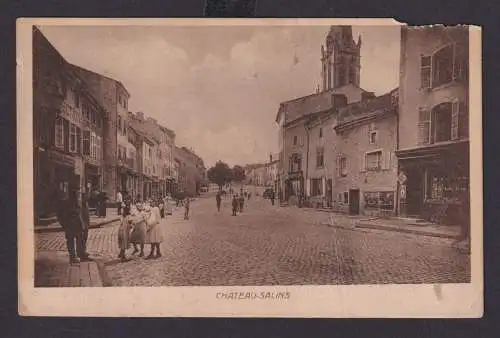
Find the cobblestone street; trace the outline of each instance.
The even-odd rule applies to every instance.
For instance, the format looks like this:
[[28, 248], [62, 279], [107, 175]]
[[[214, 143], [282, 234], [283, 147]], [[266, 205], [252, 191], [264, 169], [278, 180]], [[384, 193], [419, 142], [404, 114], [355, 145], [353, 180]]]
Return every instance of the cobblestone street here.
[[[115, 286], [270, 285], [418, 283], [451, 283], [470, 282], [470, 257], [449, 246], [452, 240], [385, 231], [356, 229], [348, 224], [353, 221], [347, 216], [334, 215], [331, 223], [329, 214], [310, 210], [272, 206], [269, 201], [256, 197], [247, 202], [244, 212], [235, 217], [231, 215], [230, 200], [224, 200], [221, 214], [216, 213], [215, 198], [201, 198], [192, 203], [191, 220], [182, 220], [182, 208], [161, 223], [166, 240], [161, 244], [163, 257], [153, 260], [136, 258], [126, 263], [117, 263], [117, 223], [98, 229], [90, 230], [88, 247], [89, 253], [107, 262], [106, 273]], [[66, 250], [63, 233], [36, 234], [37, 250]], [[345, 224], [345, 230], [327, 224]]]

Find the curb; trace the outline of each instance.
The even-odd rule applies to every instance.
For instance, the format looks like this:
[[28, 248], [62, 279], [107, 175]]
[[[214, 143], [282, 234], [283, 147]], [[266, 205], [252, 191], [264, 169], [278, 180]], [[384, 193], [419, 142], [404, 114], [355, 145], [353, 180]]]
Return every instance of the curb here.
[[[34, 232], [37, 233], [42, 233], [59, 232], [63, 232], [64, 230], [61, 226], [55, 227], [48, 227], [38, 226], [40, 227], [35, 227]], [[115, 217], [108, 220], [93, 224], [89, 225], [89, 229], [92, 229], [99, 228], [110, 223], [112, 223], [119, 220], [121, 218], [117, 217]]]
[[356, 228], [372, 229], [390, 231], [403, 233], [407, 233], [426, 236], [435, 237], [454, 239], [458, 238], [460, 236], [444, 233], [431, 232], [427, 231], [411, 229], [399, 228], [394, 228], [381, 225], [372, 224], [366, 223], [360, 223], [355, 225]]

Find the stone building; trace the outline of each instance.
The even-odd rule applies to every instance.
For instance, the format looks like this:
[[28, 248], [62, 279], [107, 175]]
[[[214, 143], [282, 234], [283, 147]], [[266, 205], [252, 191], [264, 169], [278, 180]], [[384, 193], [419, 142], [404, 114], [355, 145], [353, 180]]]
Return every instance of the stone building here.
[[128, 116], [128, 103], [130, 94], [122, 83], [119, 81], [83, 68], [73, 65], [73, 69], [89, 84], [93, 95], [97, 100], [106, 110], [106, 122], [104, 125], [104, 158], [105, 167], [104, 172], [103, 189], [112, 204], [116, 199], [116, 195], [119, 190], [125, 190], [128, 184], [127, 181], [129, 178], [133, 179], [133, 175], [129, 175], [127, 167], [125, 162], [118, 159], [120, 152], [126, 151], [129, 142], [126, 134], [128, 129], [126, 123]]
[[190, 196], [194, 196], [199, 195], [202, 185], [206, 184], [205, 179], [205, 168], [203, 160], [191, 149], [184, 147], [177, 147], [176, 145], [174, 157], [178, 167], [178, 190]]
[[468, 207], [469, 191], [469, 123], [468, 90], [469, 86], [468, 65], [469, 34], [467, 27], [451, 27], [433, 26], [425, 28], [412, 28], [402, 27], [401, 36], [400, 80], [399, 95], [400, 106], [399, 123], [399, 135], [397, 155], [399, 166], [399, 206], [401, 215], [422, 217], [433, 221], [454, 223], [459, 222], [454, 215], [460, 215], [459, 208]]
[[397, 141], [397, 116], [398, 112], [397, 97], [398, 90], [394, 90], [384, 95], [352, 104], [339, 109], [334, 129], [337, 135], [333, 151], [335, 155], [335, 167], [333, 183], [333, 206], [335, 210], [351, 214], [360, 214], [381, 216], [388, 215], [394, 215], [396, 202], [397, 163], [395, 156]]
[[[298, 196], [305, 195], [305, 175], [304, 171], [308, 149], [306, 142], [308, 134], [306, 124], [310, 119], [309, 115], [320, 114], [330, 111], [337, 106], [360, 101], [364, 98], [373, 97], [373, 93], [367, 92], [359, 87], [359, 76], [360, 72], [359, 57], [361, 44], [359, 40], [357, 44], [352, 40], [352, 26], [340, 27], [332, 26], [326, 37], [327, 49], [322, 48], [322, 67], [323, 91], [281, 103], [275, 120], [280, 130], [280, 140], [279, 151], [281, 155], [278, 173], [278, 194], [281, 200], [288, 201], [292, 197], [294, 203]], [[354, 50], [356, 54], [349, 56], [347, 55]]]
[[58, 192], [68, 193], [76, 189], [89, 195], [102, 188], [103, 149], [103, 133], [105, 126], [105, 110], [94, 96], [87, 83], [59, 53], [35, 26], [33, 32], [33, 126], [35, 223], [40, 224], [50, 221], [55, 212]]

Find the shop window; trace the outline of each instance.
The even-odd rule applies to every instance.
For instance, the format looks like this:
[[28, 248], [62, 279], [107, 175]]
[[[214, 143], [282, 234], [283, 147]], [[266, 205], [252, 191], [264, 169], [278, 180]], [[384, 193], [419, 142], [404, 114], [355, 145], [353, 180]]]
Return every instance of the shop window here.
[[55, 121], [55, 136], [54, 141], [55, 139], [55, 145], [57, 148], [64, 149], [64, 121], [61, 117], [57, 117]]
[[316, 167], [319, 168], [320, 168], [324, 166], [324, 148], [322, 147], [320, 148], [318, 148], [316, 152]]
[[364, 195], [365, 204], [365, 208], [370, 209], [394, 210], [394, 192], [390, 191], [376, 191], [374, 192], [365, 192]]
[[427, 172], [426, 199], [429, 200], [441, 201], [453, 199], [465, 192], [469, 191], [469, 181], [467, 176], [452, 176], [448, 173], [442, 173], [434, 172], [431, 170]]
[[376, 151], [368, 153], [365, 156], [366, 170], [374, 171], [383, 169], [382, 168], [382, 151]]
[[311, 196], [321, 196], [323, 195], [322, 188], [322, 179], [320, 178], [313, 178], [315, 179], [311, 179]]
[[73, 153], [76, 153], [78, 149], [77, 144], [77, 139], [78, 141], [77, 134], [77, 128], [75, 124], [70, 123], [69, 136], [69, 151]]

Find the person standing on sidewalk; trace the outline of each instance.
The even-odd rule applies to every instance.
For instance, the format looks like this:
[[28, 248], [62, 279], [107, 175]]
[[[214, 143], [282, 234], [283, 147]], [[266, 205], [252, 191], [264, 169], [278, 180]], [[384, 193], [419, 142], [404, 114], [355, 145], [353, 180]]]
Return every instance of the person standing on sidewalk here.
[[216, 199], [217, 211], [220, 212], [221, 204], [221, 194], [219, 190], [216, 195]]
[[118, 215], [121, 215], [123, 199], [123, 196], [120, 190], [119, 192], [118, 190], [116, 198], [117, 206], [117, 211]]
[[65, 233], [66, 241], [70, 264], [77, 263], [81, 261], [87, 261], [88, 259], [84, 249], [83, 240], [83, 221], [76, 191], [72, 191], [67, 197], [67, 193], [61, 191], [58, 199], [57, 210], [57, 218]]
[[270, 199], [273, 206], [275, 203], [275, 195], [274, 191], [275, 190], [271, 191], [270, 195]]

